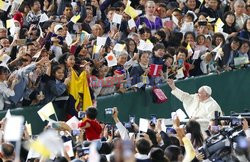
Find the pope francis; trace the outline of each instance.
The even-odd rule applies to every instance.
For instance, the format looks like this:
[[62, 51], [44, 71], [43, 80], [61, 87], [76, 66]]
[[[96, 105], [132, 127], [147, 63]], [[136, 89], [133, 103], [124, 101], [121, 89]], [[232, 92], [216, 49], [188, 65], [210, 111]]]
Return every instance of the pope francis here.
[[209, 120], [214, 118], [214, 112], [217, 111], [221, 113], [222, 114], [221, 108], [220, 107], [216, 101], [211, 97], [212, 91], [212, 89], [208, 86], [203, 86], [199, 88], [198, 93], [192, 94], [185, 92], [176, 87], [174, 82], [172, 79], [168, 79], [167, 82], [171, 89], [172, 89], [171, 93], [181, 101], [185, 110], [189, 117], [190, 118], [198, 119], [202, 119]]

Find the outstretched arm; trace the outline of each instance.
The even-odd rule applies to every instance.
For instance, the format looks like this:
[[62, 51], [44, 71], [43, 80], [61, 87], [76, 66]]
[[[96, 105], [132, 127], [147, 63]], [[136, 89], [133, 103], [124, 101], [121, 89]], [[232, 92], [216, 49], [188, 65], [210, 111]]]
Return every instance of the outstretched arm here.
[[169, 86], [172, 90], [171, 93], [176, 97], [182, 102], [190, 102], [190, 99], [191, 101], [193, 97], [188, 93], [183, 91], [176, 87], [173, 79], [167, 79], [167, 82]]
[[129, 137], [127, 129], [126, 129], [120, 121], [118, 117], [118, 112], [117, 107], [114, 107], [113, 110], [113, 118], [115, 122], [119, 132], [122, 140], [129, 140]]
[[176, 88], [175, 84], [173, 79], [167, 79], [167, 83], [172, 90], [175, 90]]
[[191, 117], [190, 115], [190, 111], [191, 112], [193, 111], [191, 107], [188, 105], [191, 105], [192, 101], [193, 103], [194, 96], [189, 94], [189, 93], [183, 91], [176, 87], [174, 81], [172, 79], [168, 79], [167, 82], [171, 89], [172, 89], [171, 93], [182, 102], [183, 102], [183, 106], [185, 110], [189, 116], [190, 117]]

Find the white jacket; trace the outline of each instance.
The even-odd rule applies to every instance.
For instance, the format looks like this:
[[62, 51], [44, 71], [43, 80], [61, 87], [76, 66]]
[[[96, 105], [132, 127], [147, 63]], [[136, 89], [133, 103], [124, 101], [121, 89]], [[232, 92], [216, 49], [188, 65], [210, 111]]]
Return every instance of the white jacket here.
[[214, 112], [217, 111], [221, 113], [222, 113], [221, 109], [217, 102], [211, 97], [210, 97], [206, 100], [202, 102], [199, 101], [199, 98], [197, 93], [195, 94], [190, 94], [181, 90], [177, 88], [176, 89], [171, 91], [171, 93], [179, 99], [183, 104], [183, 106], [185, 110], [189, 117], [190, 118], [196, 118], [209, 120], [214, 118]]

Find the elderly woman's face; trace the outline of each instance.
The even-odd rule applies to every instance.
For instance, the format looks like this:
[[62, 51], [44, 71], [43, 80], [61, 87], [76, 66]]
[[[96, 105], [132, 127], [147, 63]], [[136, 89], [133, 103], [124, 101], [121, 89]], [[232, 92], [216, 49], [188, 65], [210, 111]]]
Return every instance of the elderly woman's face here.
[[245, 6], [244, 3], [237, 3], [234, 5], [234, 9], [236, 13], [237, 14], [239, 15], [243, 14]]
[[118, 64], [120, 65], [124, 65], [126, 63], [127, 59], [127, 55], [122, 55], [118, 57]]

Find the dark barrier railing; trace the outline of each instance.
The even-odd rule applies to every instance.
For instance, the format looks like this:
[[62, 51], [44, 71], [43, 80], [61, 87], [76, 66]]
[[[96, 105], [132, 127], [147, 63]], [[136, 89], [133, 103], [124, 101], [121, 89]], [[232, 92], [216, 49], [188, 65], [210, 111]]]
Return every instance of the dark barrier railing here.
[[[212, 87], [212, 96], [219, 104], [226, 115], [229, 115], [231, 111], [242, 112], [246, 109], [250, 110], [250, 68], [244, 69], [221, 73], [222, 74], [213, 74], [206, 76], [197, 77], [179, 81], [176, 82], [176, 86], [185, 91], [191, 93], [197, 92], [198, 88], [203, 85], [207, 85]], [[119, 112], [119, 116], [122, 121], [128, 121], [129, 115], [132, 114], [136, 116], [137, 122], [139, 117], [149, 118], [150, 114], [154, 114], [158, 117], [164, 118], [168, 118], [171, 116], [171, 112], [177, 110], [178, 108], [182, 108], [181, 102], [174, 97], [171, 93], [170, 88], [165, 84], [160, 86], [163, 91], [164, 91], [168, 98], [168, 102], [161, 104], [157, 104], [153, 103], [152, 98], [151, 89], [146, 89], [145, 91], [139, 90], [136, 92], [130, 92], [123, 94], [115, 94], [107, 96], [103, 96], [98, 98], [97, 106], [98, 108], [98, 119], [105, 122], [113, 122], [112, 117], [104, 113], [105, 108], [118, 107]], [[34, 135], [42, 131], [42, 129], [46, 123], [41, 120], [37, 113], [40, 108], [39, 105], [35, 107], [19, 108], [11, 110], [11, 114], [19, 115], [23, 115], [28, 122], [32, 124], [32, 128]], [[65, 117], [65, 110], [61, 107], [62, 103], [58, 102], [54, 104], [59, 120], [63, 120]], [[1, 111], [0, 116], [1, 118], [5, 116], [6, 111]]]

